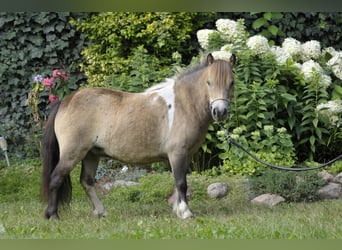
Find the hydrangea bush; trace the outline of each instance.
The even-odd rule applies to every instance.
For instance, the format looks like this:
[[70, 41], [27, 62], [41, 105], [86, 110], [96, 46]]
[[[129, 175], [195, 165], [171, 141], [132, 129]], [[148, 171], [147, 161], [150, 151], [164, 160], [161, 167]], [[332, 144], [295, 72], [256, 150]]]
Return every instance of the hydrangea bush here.
[[[235, 69], [236, 85], [234, 98], [231, 108], [230, 120], [226, 124], [231, 129], [244, 127], [244, 134], [238, 137], [252, 142], [245, 145], [259, 154], [264, 152], [273, 153], [266, 145], [260, 149], [261, 143], [253, 143], [256, 133], [265, 133], [265, 126], [272, 126], [276, 132], [273, 136], [280, 136], [280, 134], [288, 134], [290, 139], [286, 142], [282, 141], [273, 141], [274, 146], [280, 147], [277, 156], [278, 164], [281, 157], [287, 162], [302, 161], [325, 161], [341, 153], [342, 133], [342, 52], [330, 47], [322, 48], [320, 42], [315, 40], [302, 42], [290, 37], [284, 39], [281, 45], [271, 45], [267, 38], [260, 35], [249, 35], [242, 19], [236, 21], [227, 19], [218, 19], [214, 30], [205, 29], [197, 32], [198, 41], [204, 52], [211, 52], [217, 59], [228, 59], [232, 53], [236, 54], [238, 59]], [[235, 159], [229, 146], [221, 147], [224, 152], [221, 158], [225, 161], [222, 167], [228, 171], [239, 172], [234, 170], [229, 162]], [[293, 150], [280, 148], [282, 143], [290, 143]], [[249, 173], [256, 173], [256, 169], [248, 169]]]

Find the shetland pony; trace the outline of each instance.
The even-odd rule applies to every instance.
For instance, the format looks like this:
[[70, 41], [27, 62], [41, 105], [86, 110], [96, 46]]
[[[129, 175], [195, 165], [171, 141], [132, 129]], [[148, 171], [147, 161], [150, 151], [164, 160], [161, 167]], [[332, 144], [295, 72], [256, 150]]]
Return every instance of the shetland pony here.
[[96, 172], [100, 158], [104, 156], [132, 164], [147, 164], [159, 161], [168, 161], [171, 167], [175, 182], [176, 199], [173, 204], [173, 210], [182, 220], [193, 216], [189, 208], [186, 195], [187, 189], [187, 182], [186, 175], [189, 162], [193, 153], [197, 151], [204, 140], [209, 124], [214, 120], [219, 121], [225, 119], [228, 113], [228, 108], [233, 91], [234, 82], [232, 68], [235, 61], [235, 56], [231, 57], [230, 61], [216, 60], [209, 54], [204, 63], [180, 74], [175, 79], [169, 79], [141, 93], [131, 93], [102, 88], [87, 88], [76, 91], [53, 107], [49, 116], [46, 126], [43, 141], [43, 152], [42, 193], [44, 198], [48, 203], [45, 213], [46, 218], [58, 219], [58, 203], [69, 202], [71, 198], [71, 190], [70, 173], [78, 163], [82, 162], [80, 181], [93, 206], [95, 216], [101, 217], [106, 215], [106, 210], [96, 194], [94, 185]]

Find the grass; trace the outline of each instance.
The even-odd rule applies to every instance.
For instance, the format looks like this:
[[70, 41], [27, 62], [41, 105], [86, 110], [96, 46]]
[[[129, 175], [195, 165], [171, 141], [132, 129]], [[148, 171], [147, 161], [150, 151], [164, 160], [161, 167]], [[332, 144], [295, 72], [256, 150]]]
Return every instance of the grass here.
[[[173, 186], [173, 181], [169, 173], [157, 174], [150, 174], [141, 179], [141, 184], [137, 186], [118, 188], [101, 197], [109, 215], [105, 218], [97, 219], [93, 217], [91, 207], [88, 200], [78, 182], [79, 168], [73, 172], [73, 200], [69, 208], [60, 209], [61, 221], [49, 221], [43, 218], [45, 204], [41, 203], [39, 198], [40, 172], [40, 160], [17, 161], [9, 168], [5, 167], [0, 170], [0, 239], [150, 239], [342, 239], [342, 200], [337, 200], [308, 203], [286, 203], [273, 208], [256, 206], [252, 206], [248, 200], [241, 179], [223, 176], [215, 178], [211, 178], [203, 176], [188, 176], [193, 195], [189, 205], [196, 217], [185, 221], [178, 219], [173, 213], [166, 200]], [[214, 200], [207, 197], [206, 192], [207, 185], [215, 181], [228, 181], [231, 190], [227, 197], [219, 200]]]

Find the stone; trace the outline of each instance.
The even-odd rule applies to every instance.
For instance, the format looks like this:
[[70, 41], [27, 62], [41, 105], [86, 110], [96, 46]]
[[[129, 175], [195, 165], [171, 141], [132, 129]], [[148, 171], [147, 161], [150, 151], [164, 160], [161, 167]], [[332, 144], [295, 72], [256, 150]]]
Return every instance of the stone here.
[[228, 184], [223, 182], [216, 182], [218, 183], [213, 183], [209, 185], [207, 189], [207, 194], [208, 192], [209, 197], [214, 198], [222, 198], [226, 196], [227, 196], [228, 192]]
[[334, 177], [332, 181], [333, 182], [342, 184], [342, 173], [340, 173]]
[[140, 184], [137, 182], [122, 180], [117, 180], [113, 181], [111, 180], [107, 180], [105, 177], [104, 180], [102, 180], [96, 183], [96, 185], [95, 185], [100, 194], [104, 195], [106, 194], [113, 189], [118, 186], [131, 186]]
[[318, 194], [321, 199], [335, 199], [342, 198], [342, 188], [341, 184], [335, 183], [329, 182], [331, 183], [329, 183], [318, 190]]
[[137, 182], [121, 180], [116, 180], [112, 182], [108, 182], [102, 185], [103, 189], [107, 190], [108, 191], [118, 186], [131, 186], [139, 184]]
[[265, 205], [273, 207], [274, 206], [285, 201], [286, 200], [282, 197], [278, 195], [272, 194], [263, 194], [254, 198], [251, 202], [254, 205]]
[[317, 174], [327, 183], [327, 182], [331, 182], [334, 178], [334, 176], [329, 173], [325, 170], [322, 171]]

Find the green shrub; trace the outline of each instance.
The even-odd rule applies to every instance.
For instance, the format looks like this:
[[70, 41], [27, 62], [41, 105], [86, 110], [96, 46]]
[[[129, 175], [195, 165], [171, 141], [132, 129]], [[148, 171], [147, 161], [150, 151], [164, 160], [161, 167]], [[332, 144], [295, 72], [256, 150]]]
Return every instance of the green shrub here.
[[[322, 48], [319, 41], [300, 42], [292, 38], [288, 38], [280, 45], [270, 46], [270, 41], [264, 37], [259, 35], [252, 36], [246, 30], [243, 19], [236, 21], [225, 19], [219, 19], [216, 23], [216, 29], [209, 31], [198, 31], [198, 40], [205, 52], [212, 52], [215, 58], [226, 59], [232, 52], [238, 56], [237, 64], [234, 68], [235, 78], [235, 91], [231, 106], [230, 118], [228, 122], [229, 128], [245, 127], [244, 137], [249, 141], [253, 133], [263, 130], [265, 126], [272, 125], [275, 129], [285, 127], [289, 134], [296, 152], [296, 157], [299, 161], [314, 160], [323, 162], [342, 153], [342, 148], [338, 146], [342, 141], [341, 132], [342, 110], [341, 105], [326, 105], [327, 113], [336, 112], [337, 122], [328, 125], [320, 119], [320, 105], [330, 104], [329, 101], [339, 100], [342, 96], [342, 77], [340, 71], [342, 63], [341, 52], [337, 51], [332, 48]], [[242, 172], [249, 167], [242, 162]], [[336, 58], [334, 66], [332, 66], [332, 57]], [[276, 151], [281, 154], [286, 155], [286, 152]], [[269, 154], [268, 158], [275, 158]], [[267, 152], [273, 154], [272, 150]]]
[[[254, 131], [251, 134], [247, 133], [247, 127], [243, 125], [234, 129], [230, 136], [254, 154], [259, 158], [272, 164], [288, 166], [290, 167], [294, 165], [296, 161], [296, 157], [290, 135], [287, 132], [285, 128], [276, 129], [272, 126], [264, 126], [263, 129]], [[223, 131], [219, 131], [218, 136], [220, 143], [216, 146], [223, 151], [218, 155], [222, 161], [221, 166], [212, 169], [207, 172], [212, 175], [226, 173], [234, 175], [258, 175], [264, 171], [267, 167], [264, 165], [257, 162], [236, 146], [231, 144], [227, 140], [226, 135]]]
[[318, 196], [317, 192], [319, 188], [323, 186], [324, 181], [317, 173], [317, 171], [305, 172], [291, 172], [272, 170], [267, 170], [261, 175], [254, 177], [250, 179], [251, 184], [251, 188], [256, 195], [267, 193], [276, 194], [282, 196], [288, 202], [292, 202], [313, 201], [318, 200]]
[[89, 47], [85, 47], [82, 52], [85, 62], [81, 64], [81, 68], [89, 78], [89, 82], [94, 85], [103, 85], [131, 91], [138, 91], [154, 83], [162, 81], [167, 76], [171, 76], [170, 67], [174, 64], [188, 64], [193, 55], [197, 53], [198, 44], [194, 43], [195, 31], [205, 23], [214, 15], [209, 13], [176, 13], [162, 12], [148, 13], [132, 12], [128, 13], [124, 12], [105, 12], [91, 17], [85, 20], [74, 20], [72, 23], [88, 38], [91, 43]]

